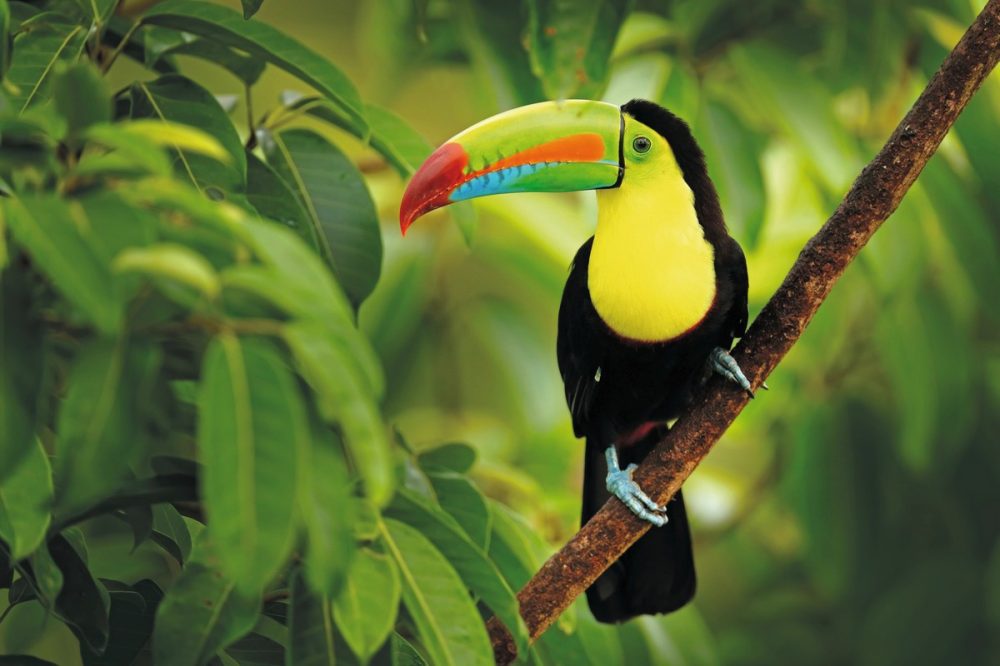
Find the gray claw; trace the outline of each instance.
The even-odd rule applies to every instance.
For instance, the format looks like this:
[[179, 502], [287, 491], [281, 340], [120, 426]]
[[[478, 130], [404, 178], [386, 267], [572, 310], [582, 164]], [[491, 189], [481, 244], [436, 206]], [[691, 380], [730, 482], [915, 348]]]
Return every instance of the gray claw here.
[[638, 485], [632, 478], [637, 465], [632, 463], [624, 470], [620, 469], [616, 450], [613, 444], [606, 451], [606, 457], [608, 465], [608, 473], [606, 481], [606, 486], [609, 492], [619, 499], [637, 516], [657, 526], [662, 526], [667, 523], [666, 507], [656, 504]]
[[741, 387], [747, 393], [751, 399], [755, 397], [751, 385], [737, 363], [728, 352], [720, 347], [716, 347], [710, 354], [710, 358], [712, 365], [714, 371]]

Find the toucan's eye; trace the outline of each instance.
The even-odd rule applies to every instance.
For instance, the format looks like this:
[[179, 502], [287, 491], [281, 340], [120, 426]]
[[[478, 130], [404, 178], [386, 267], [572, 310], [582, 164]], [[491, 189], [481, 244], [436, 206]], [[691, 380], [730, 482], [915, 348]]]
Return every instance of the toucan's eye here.
[[651, 141], [647, 137], [643, 136], [637, 136], [633, 141], [633, 149], [638, 153], [645, 153], [649, 151], [651, 147]]

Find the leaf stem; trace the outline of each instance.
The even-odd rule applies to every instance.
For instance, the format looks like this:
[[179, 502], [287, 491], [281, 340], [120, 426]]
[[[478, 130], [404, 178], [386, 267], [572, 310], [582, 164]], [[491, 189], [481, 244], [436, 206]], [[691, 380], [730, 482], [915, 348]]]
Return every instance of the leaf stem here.
[[254, 120], [254, 113], [252, 95], [252, 89], [249, 83], [245, 83], [244, 86], [248, 133], [246, 144], [246, 150], [253, 150], [257, 144], [256, 128]]
[[117, 59], [135, 33], [142, 25], [142, 21], [136, 21], [122, 37], [122, 38], [108, 58], [103, 64], [101, 70], [103, 74], [107, 74], [111, 67]]

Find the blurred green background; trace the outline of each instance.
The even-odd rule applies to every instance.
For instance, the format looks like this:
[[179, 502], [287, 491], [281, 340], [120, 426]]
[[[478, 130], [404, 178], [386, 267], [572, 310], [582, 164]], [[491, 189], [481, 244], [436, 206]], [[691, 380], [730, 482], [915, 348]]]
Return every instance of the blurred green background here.
[[[768, 381], [772, 390], [753, 402], [685, 487], [694, 531], [699, 592], [691, 609], [628, 629], [655, 635], [656, 654], [629, 656], [629, 663], [710, 664], [805, 663], [985, 663], [1000, 653], [1000, 335], [996, 306], [1000, 277], [1000, 76], [993, 74], [896, 213], [843, 278], [800, 342]], [[732, 232], [748, 254], [752, 316], [775, 290], [803, 244], [829, 216], [859, 170], [877, 150], [984, 2], [888, 0], [832, 2], [703, 0], [636, 3], [618, 33], [605, 86], [596, 81], [578, 93], [621, 104], [636, 96], [658, 101], [689, 121], [705, 152]], [[516, 195], [482, 200], [453, 220], [438, 212], [400, 239], [396, 216], [404, 182], [350, 138], [337, 137], [360, 156], [385, 222], [386, 255], [381, 283], [361, 312], [362, 325], [383, 358], [387, 376], [386, 416], [418, 448], [452, 440], [470, 442], [481, 454], [472, 475], [485, 491], [523, 515], [555, 546], [577, 530], [583, 447], [572, 434], [555, 359], [556, 313], [570, 258], [594, 229], [594, 195]], [[483, 117], [545, 96], [524, 48], [528, 12], [516, 3], [308, 0], [267, 1], [258, 17], [295, 35], [342, 66], [368, 100], [388, 107], [413, 124], [434, 146]], [[266, 109], [290, 83], [270, 72], [254, 103]], [[207, 88], [239, 87], [225, 72], [205, 72]]]
[[[992, 75], [895, 214], [845, 275], [796, 347], [768, 380], [771, 390], [752, 403], [684, 487], [694, 532], [699, 591], [693, 605], [669, 617], [635, 621], [601, 644], [608, 664], [850, 664], [999, 663], [1000, 645], [1000, 333], [997, 311], [1000, 266], [1000, 75]], [[973, 0], [759, 0], [633, 2], [616, 38], [612, 25], [594, 26], [594, 35], [615, 38], [605, 77], [588, 77], [574, 94], [621, 103], [638, 96], [660, 102], [689, 121], [706, 154], [732, 233], [744, 247], [749, 261], [751, 317], [774, 291], [803, 245], [829, 215], [863, 165], [873, 156], [984, 2]], [[525, 517], [554, 549], [577, 529], [583, 446], [573, 437], [555, 359], [556, 313], [570, 258], [594, 229], [594, 195], [510, 195], [432, 215], [401, 240], [396, 215], [404, 182], [368, 149], [345, 134], [333, 137], [360, 160], [383, 217], [386, 253], [381, 282], [361, 311], [361, 324], [383, 359], [387, 377], [386, 416], [417, 449], [450, 441], [470, 442], [480, 454], [472, 476], [485, 491]], [[391, 108], [436, 145], [483, 117], [581, 84], [560, 70], [536, 76], [525, 45], [527, 11], [518, 3], [443, 1], [268, 0], [258, 16], [332, 58], [356, 82], [366, 100]], [[270, 70], [254, 93], [255, 114], [264, 113], [293, 82]], [[243, 92], [226, 72], [190, 62], [196, 79], [213, 91]], [[140, 72], [122, 67], [122, 81]]]

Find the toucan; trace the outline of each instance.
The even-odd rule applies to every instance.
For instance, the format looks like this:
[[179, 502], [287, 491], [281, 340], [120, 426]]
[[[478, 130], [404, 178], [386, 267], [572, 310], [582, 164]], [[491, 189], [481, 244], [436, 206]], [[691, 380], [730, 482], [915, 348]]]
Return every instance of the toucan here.
[[589, 606], [599, 622], [621, 622], [637, 615], [671, 612], [686, 604], [695, 595], [695, 576], [690, 533], [681, 493], [665, 506], [658, 505], [632, 479], [633, 471], [712, 372], [721, 374], [752, 395], [751, 385], [727, 350], [746, 329], [748, 277], [743, 250], [727, 231], [716, 190], [708, 174], [704, 157], [686, 122], [651, 101], [635, 99], [621, 106], [589, 100], [542, 102], [500, 113], [459, 133], [431, 154], [415, 173], [401, 200], [400, 219], [402, 233], [421, 215], [454, 202], [489, 195], [516, 192], [597, 190], [597, 228], [572, 260], [558, 315], [557, 358], [575, 434], [586, 441], [582, 518], [584, 523], [613, 495], [654, 526], [587, 590]]

